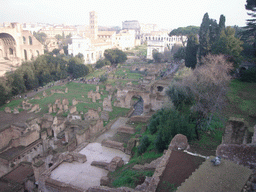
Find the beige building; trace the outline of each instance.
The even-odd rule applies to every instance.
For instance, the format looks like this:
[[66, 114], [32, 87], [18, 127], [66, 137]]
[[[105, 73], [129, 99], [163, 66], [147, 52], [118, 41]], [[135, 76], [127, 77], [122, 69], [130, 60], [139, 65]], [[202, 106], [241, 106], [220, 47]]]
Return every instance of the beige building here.
[[17, 66], [21, 65], [22, 61], [26, 61], [36, 57], [39, 55], [44, 54], [44, 48], [42, 44], [28, 31], [23, 30], [20, 24], [18, 23], [12, 23], [6, 27], [0, 27], [0, 75], [3, 75], [6, 71], [10, 70], [11, 65], [12, 66]]
[[57, 25], [59, 26], [44, 27], [38, 31], [41, 32], [42, 32], [46, 34], [48, 38], [49, 37], [55, 37], [57, 35], [61, 35], [62, 37], [63, 33], [65, 37], [70, 34], [73, 35], [77, 34], [77, 29], [75, 27], [67, 26]]

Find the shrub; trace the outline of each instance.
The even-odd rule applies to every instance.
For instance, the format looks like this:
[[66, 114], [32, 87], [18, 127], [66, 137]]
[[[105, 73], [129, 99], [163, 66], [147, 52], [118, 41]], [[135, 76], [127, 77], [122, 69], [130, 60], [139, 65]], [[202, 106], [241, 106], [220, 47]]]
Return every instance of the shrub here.
[[179, 111], [172, 109], [162, 109], [156, 113], [152, 118], [150, 122], [149, 129], [151, 133], [153, 132], [157, 134], [157, 137], [155, 141], [155, 146], [158, 151], [161, 152], [166, 149], [167, 149], [170, 142], [173, 137], [177, 134], [182, 134], [186, 136], [187, 136], [188, 140], [190, 140], [194, 139], [195, 135], [195, 124], [191, 122], [190, 123], [189, 113], [185, 113], [181, 114]]
[[249, 69], [243, 72], [241, 76], [240, 80], [244, 82], [250, 82], [248, 83], [256, 82], [256, 68], [252, 68], [254, 69]]
[[102, 60], [98, 60], [96, 63], [95, 68], [99, 69], [100, 68], [101, 68], [106, 65], [111, 65], [110, 61], [106, 60], [108, 59], [104, 59]]
[[170, 99], [173, 103], [176, 108], [179, 109], [183, 107], [183, 105], [190, 105], [192, 104], [194, 100], [193, 95], [190, 90], [189, 87], [182, 86], [180, 83], [176, 82], [172, 84], [166, 92]]
[[150, 145], [150, 142], [148, 136], [144, 136], [141, 140], [140, 145], [138, 147], [138, 152], [140, 155], [146, 151], [148, 146]]
[[100, 78], [100, 82], [104, 82], [107, 81], [108, 77], [107, 75], [101, 75]]

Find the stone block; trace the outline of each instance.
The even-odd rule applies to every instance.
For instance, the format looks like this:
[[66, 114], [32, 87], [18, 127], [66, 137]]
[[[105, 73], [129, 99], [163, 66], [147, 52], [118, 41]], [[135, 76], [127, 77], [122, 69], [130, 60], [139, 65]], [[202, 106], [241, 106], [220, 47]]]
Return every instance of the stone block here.
[[18, 108], [15, 107], [13, 111], [13, 114], [18, 114], [19, 112]]
[[43, 97], [47, 97], [47, 95], [45, 91], [43, 91]]
[[69, 103], [68, 98], [67, 100], [66, 98], [62, 100], [62, 105], [69, 105]]
[[48, 112], [50, 115], [53, 111], [53, 110], [51, 103], [49, 106], [48, 104]]
[[33, 104], [31, 104], [26, 101], [22, 101], [22, 107], [24, 110], [28, 110], [31, 109], [32, 105]]
[[60, 114], [64, 113], [63, 112], [62, 108], [61, 110], [60, 108], [59, 111], [58, 110], [57, 115]]
[[105, 146], [111, 148], [117, 149], [123, 151], [124, 151], [124, 144], [122, 143], [110, 140], [103, 140], [101, 144], [103, 145], [101, 146]]
[[124, 162], [121, 157], [115, 156], [117, 157], [114, 157], [108, 165], [107, 167], [109, 171], [113, 172], [118, 168], [123, 166], [124, 164]]
[[109, 91], [113, 88], [111, 84], [107, 84], [106, 87], [106, 91]]
[[104, 98], [103, 103], [103, 110], [106, 111], [112, 112], [113, 111], [111, 101], [109, 98]]
[[39, 108], [39, 104], [35, 104], [31, 109], [29, 112], [30, 113], [34, 112], [38, 110], [39, 110], [40, 106]]
[[122, 126], [123, 127], [119, 127], [117, 130], [118, 132], [123, 133], [133, 134], [137, 131], [132, 127]]
[[72, 114], [76, 112], [77, 111], [76, 106], [72, 106], [70, 109], [70, 113]]
[[64, 112], [67, 112], [68, 110], [68, 105], [64, 105], [63, 108]]
[[79, 103], [78, 102], [76, 99], [75, 99], [72, 100], [72, 104], [73, 106]]
[[226, 126], [224, 136], [223, 134], [222, 144], [246, 144], [247, 142], [247, 137], [248, 131], [247, 133], [248, 126], [246, 122], [242, 119], [236, 118], [230, 118]]
[[56, 105], [57, 103], [57, 107], [60, 103], [61, 105], [61, 100], [60, 99], [56, 99], [55, 102]]
[[139, 139], [137, 138], [132, 138], [128, 141], [127, 146], [125, 150], [125, 153], [130, 155], [132, 152], [133, 147], [137, 146], [136, 145], [137, 142], [138, 144]]
[[9, 107], [5, 107], [5, 113], [11, 113], [11, 109]]
[[130, 121], [135, 122], [148, 122], [151, 117], [149, 116], [132, 116], [130, 119]]
[[52, 112], [55, 113], [57, 112], [57, 105], [55, 104], [53, 104], [52, 108]]
[[110, 164], [109, 163], [100, 161], [92, 161], [91, 166], [100, 167], [98, 168], [107, 169], [105, 170], [109, 169], [106, 167]]
[[105, 121], [108, 121], [109, 119], [109, 113], [106, 111], [102, 111], [101, 114], [101, 119]]
[[103, 186], [109, 186], [110, 182], [110, 181], [109, 177], [105, 176], [101, 177], [100, 181], [100, 185]]
[[189, 146], [188, 141], [186, 136], [181, 134], [177, 134], [172, 140], [169, 146], [169, 149], [172, 150], [184, 150], [189, 149]]

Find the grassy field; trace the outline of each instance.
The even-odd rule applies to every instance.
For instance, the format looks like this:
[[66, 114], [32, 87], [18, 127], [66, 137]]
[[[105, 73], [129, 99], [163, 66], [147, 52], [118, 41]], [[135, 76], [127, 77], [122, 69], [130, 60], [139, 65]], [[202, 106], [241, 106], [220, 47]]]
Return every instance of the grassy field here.
[[[83, 113], [85, 113], [90, 109], [98, 109], [99, 106], [102, 110], [103, 108], [102, 102], [104, 98], [108, 96], [108, 92], [105, 90], [105, 86], [103, 85], [99, 85], [100, 90], [103, 94], [101, 95], [101, 99], [94, 103], [93, 104], [92, 99], [88, 98], [88, 92], [92, 90], [96, 92], [96, 85], [87, 84], [71, 82], [62, 86], [55, 86], [51, 88], [46, 90], [46, 92], [48, 96], [47, 97], [43, 97], [43, 92], [40, 92], [34, 96], [36, 97], [36, 96], [40, 97], [40, 100], [29, 98], [28, 102], [34, 105], [35, 104], [39, 104], [39, 105], [41, 109], [40, 113], [45, 114], [43, 113], [48, 113], [48, 104], [54, 104], [56, 99], [61, 99], [61, 100], [65, 98], [69, 100], [69, 106], [73, 105], [72, 104], [72, 101], [75, 97], [75, 99], [80, 102], [75, 106], [77, 107], [77, 111], [79, 112], [83, 111]], [[115, 107], [113, 105], [113, 112], [109, 112], [110, 119], [114, 119], [116, 116], [121, 115], [125, 116], [125, 115], [129, 110], [130, 109]], [[18, 99], [20, 100], [15, 100], [1, 107], [0, 110], [3, 111], [5, 107], [9, 107], [12, 109], [15, 107], [20, 107], [23, 100], [24, 99]], [[68, 87], [68, 93], [57, 93], [51, 94], [51, 89], [58, 90], [65, 92], [66, 87], [67, 89]]]
[[228, 100], [228, 104], [224, 111], [225, 116], [228, 120], [229, 117], [233, 117], [242, 118], [246, 120], [249, 124], [249, 129], [252, 133], [253, 131], [253, 127], [256, 123], [256, 118], [251, 117], [256, 115], [256, 83], [250, 83], [242, 82], [237, 80], [233, 80], [230, 85], [230, 89], [228, 94], [227, 96]]

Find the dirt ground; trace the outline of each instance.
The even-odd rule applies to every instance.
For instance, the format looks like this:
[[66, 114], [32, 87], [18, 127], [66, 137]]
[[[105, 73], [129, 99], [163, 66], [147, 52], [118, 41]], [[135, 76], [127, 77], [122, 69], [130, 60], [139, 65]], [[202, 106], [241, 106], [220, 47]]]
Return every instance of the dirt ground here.
[[169, 162], [168, 163], [162, 177], [157, 189], [157, 192], [166, 192], [173, 191], [179, 186], [205, 161], [205, 159], [200, 157], [189, 155], [186, 153], [179, 151], [172, 151]]

